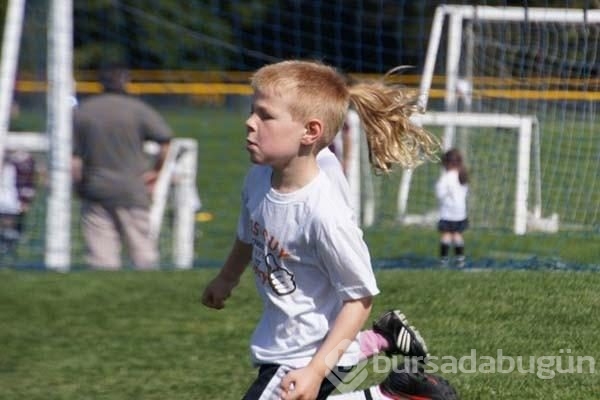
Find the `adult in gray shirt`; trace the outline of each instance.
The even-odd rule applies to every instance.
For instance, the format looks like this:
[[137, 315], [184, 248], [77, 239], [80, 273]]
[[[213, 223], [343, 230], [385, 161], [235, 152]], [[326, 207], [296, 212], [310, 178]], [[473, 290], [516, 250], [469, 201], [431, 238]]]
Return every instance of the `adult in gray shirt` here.
[[[167, 152], [172, 133], [164, 119], [150, 106], [126, 93], [126, 85], [129, 79], [128, 69], [118, 66], [112, 66], [101, 70], [100, 79], [104, 89], [104, 93], [84, 99], [74, 113], [73, 178], [77, 190], [82, 200], [82, 227], [86, 248], [86, 261], [92, 268], [107, 269], [119, 269], [122, 265], [121, 250], [124, 243], [134, 267], [138, 269], [157, 268], [159, 256], [156, 240], [150, 236], [149, 213], [151, 192]], [[145, 141], [154, 141], [160, 145], [160, 151], [153, 168], [149, 163], [143, 147]]]

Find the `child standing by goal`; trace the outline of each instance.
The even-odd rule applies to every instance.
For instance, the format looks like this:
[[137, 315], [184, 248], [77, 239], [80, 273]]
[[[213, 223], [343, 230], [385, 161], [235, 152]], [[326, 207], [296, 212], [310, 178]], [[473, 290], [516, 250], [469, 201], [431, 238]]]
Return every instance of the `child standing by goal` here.
[[[341, 127], [350, 104], [357, 110], [365, 127], [373, 168], [387, 173], [394, 163], [410, 168], [434, 156], [439, 143], [425, 131], [409, 122], [409, 116], [417, 110], [415, 98], [397, 88], [388, 87], [381, 82], [363, 83], [348, 86], [343, 76], [331, 67], [316, 62], [286, 61], [262, 67], [254, 75], [251, 82], [254, 92], [251, 114], [246, 122], [246, 148], [254, 165], [247, 174], [242, 191], [242, 204], [235, 242], [221, 271], [203, 292], [202, 301], [208, 307], [220, 309], [237, 284], [247, 264], [251, 263], [264, 311], [251, 340], [252, 361], [259, 367], [259, 375], [245, 395], [244, 399], [325, 399], [334, 389], [328, 374], [343, 375], [361, 358], [357, 335], [370, 313], [373, 298], [378, 292], [370, 261], [369, 251], [352, 216], [352, 211], [315, 160], [319, 151], [329, 145]], [[364, 398], [389, 399], [375, 386], [365, 391]]]
[[461, 153], [456, 149], [451, 149], [444, 153], [442, 160], [443, 170], [441, 175], [436, 183], [435, 190], [439, 205], [439, 214], [438, 230], [440, 233], [440, 256], [443, 267], [449, 265], [449, 255], [450, 247], [453, 246], [456, 259], [456, 265], [461, 268], [465, 265], [465, 246], [463, 232], [468, 228], [467, 207], [468, 183], [468, 173], [466, 168], [463, 163], [463, 159]]

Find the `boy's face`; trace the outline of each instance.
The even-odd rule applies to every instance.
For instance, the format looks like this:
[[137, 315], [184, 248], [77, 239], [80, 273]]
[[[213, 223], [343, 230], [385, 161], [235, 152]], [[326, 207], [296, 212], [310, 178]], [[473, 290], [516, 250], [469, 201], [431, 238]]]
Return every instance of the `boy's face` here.
[[247, 137], [247, 149], [253, 163], [270, 165], [274, 167], [283, 167], [294, 157], [298, 155], [305, 129], [302, 123], [294, 120], [288, 109], [287, 97], [275, 96], [266, 92], [256, 91], [253, 97], [251, 113], [246, 121]]

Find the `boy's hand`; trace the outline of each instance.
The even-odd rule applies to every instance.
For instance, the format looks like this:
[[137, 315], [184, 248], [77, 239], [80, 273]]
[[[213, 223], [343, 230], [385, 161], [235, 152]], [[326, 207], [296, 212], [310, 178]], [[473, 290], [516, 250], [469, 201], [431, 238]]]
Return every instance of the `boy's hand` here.
[[230, 296], [233, 289], [239, 282], [236, 280], [229, 280], [220, 275], [211, 281], [204, 291], [201, 300], [204, 305], [210, 308], [219, 309], [224, 308], [226, 299]]
[[283, 400], [313, 400], [317, 398], [320, 387], [323, 381], [323, 377], [310, 367], [306, 367], [300, 369], [289, 371], [283, 378], [281, 384], [282, 393], [281, 398]]

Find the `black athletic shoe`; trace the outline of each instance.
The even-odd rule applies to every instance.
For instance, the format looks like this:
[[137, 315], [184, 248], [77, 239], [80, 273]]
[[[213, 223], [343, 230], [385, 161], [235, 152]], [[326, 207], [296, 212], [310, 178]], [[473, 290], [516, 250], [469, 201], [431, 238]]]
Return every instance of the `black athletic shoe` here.
[[428, 355], [427, 347], [419, 332], [412, 326], [410, 326], [405, 316], [398, 310], [390, 310], [381, 315], [373, 324], [373, 330], [384, 337], [389, 342], [389, 347], [385, 354], [391, 355], [396, 354], [400, 354], [406, 357], [418, 357], [422, 362], [426, 362]]
[[445, 379], [440, 376], [427, 373], [414, 366], [410, 368], [404, 368], [400, 370], [392, 370], [383, 382], [379, 386], [382, 393], [395, 400], [459, 400], [458, 394], [454, 387]]

